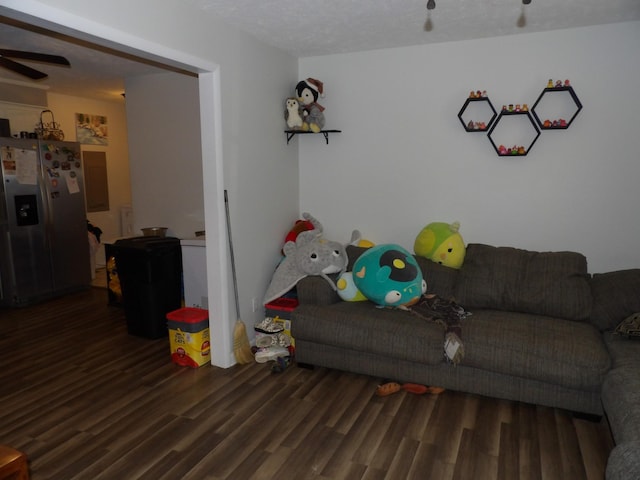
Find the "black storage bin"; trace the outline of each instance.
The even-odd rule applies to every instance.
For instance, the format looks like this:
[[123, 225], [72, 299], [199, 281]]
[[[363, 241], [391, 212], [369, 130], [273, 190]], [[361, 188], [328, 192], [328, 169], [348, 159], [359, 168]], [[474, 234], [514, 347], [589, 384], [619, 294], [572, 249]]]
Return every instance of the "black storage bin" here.
[[153, 339], [167, 336], [166, 313], [181, 308], [182, 294], [182, 262], [180, 241], [176, 238], [144, 236], [118, 240], [114, 243], [111, 252], [115, 258], [122, 290], [122, 300], [126, 318], [128, 332], [132, 335]]

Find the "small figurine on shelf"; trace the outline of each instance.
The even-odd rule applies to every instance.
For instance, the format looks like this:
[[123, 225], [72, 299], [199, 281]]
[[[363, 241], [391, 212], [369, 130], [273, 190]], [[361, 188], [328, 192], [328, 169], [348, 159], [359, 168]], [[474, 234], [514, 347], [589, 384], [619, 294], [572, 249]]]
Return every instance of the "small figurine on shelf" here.
[[562, 86], [562, 82], [561, 80], [557, 80], [555, 86], [557, 88], [561, 88]]
[[520, 146], [519, 148], [518, 146], [518, 152], [517, 150], [518, 155], [523, 155], [527, 152], [526, 151], [524, 146]]
[[567, 127], [567, 122], [566, 120], [561, 118], [560, 120], [559, 118], [559, 126], [563, 128]]
[[569, 87], [570, 86], [570, 82], [569, 79], [565, 79], [564, 84], [565, 87]]
[[547, 88], [553, 88], [554, 84], [553, 85], [553, 80], [551, 79], [548, 80]]
[[528, 110], [528, 106], [526, 103], [522, 105], [522, 111], [527, 112]]
[[515, 109], [516, 112], [520, 112], [521, 111], [521, 107], [520, 104], [516, 104]]
[[498, 151], [499, 155], [507, 155], [508, 152], [506, 147], [504, 145], [500, 145], [498, 148]]

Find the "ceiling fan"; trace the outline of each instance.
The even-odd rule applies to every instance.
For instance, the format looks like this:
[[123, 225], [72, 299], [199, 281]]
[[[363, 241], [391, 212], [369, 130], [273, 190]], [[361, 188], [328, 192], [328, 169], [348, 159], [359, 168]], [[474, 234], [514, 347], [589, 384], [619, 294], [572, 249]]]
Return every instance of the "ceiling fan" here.
[[0, 49], [0, 66], [35, 80], [46, 78], [47, 74], [22, 64], [10, 59], [11, 58], [29, 60], [33, 61], [58, 65], [70, 66], [69, 60], [61, 56], [15, 50]]

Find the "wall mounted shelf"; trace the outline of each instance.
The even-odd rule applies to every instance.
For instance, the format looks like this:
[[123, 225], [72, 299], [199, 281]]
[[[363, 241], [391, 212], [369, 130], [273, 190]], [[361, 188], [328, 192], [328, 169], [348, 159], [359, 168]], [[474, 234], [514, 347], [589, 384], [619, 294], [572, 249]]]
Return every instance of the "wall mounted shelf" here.
[[[315, 134], [317, 133], [309, 131], [289, 130], [285, 130], [287, 141], [288, 145], [290, 141], [295, 135], [308, 134]], [[324, 137], [327, 145], [329, 142], [329, 133], [341, 133], [341, 130], [321, 130], [318, 134], [322, 134]]]
[[583, 107], [575, 92], [571, 86], [559, 86], [561, 87], [545, 88], [540, 95], [532, 108], [532, 112], [540, 128], [544, 130], [567, 129]]
[[[502, 110], [488, 134], [488, 137], [499, 156], [526, 156], [533, 146], [540, 135], [540, 130], [532, 117], [528, 111], [514, 111]], [[514, 147], [510, 146], [514, 138], [517, 142]]]
[[468, 97], [458, 115], [458, 117], [467, 132], [483, 132], [488, 130], [495, 119], [497, 115], [496, 111], [488, 97]]

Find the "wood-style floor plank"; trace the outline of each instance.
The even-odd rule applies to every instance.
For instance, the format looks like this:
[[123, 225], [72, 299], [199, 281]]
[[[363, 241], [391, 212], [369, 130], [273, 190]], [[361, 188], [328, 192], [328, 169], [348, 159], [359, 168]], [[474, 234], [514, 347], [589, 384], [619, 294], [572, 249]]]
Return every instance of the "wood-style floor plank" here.
[[602, 480], [612, 442], [606, 421], [594, 422], [574, 418], [566, 411], [450, 391], [437, 395], [415, 395], [404, 391], [382, 398], [374, 394], [381, 379], [321, 368], [310, 370], [291, 366], [280, 374], [271, 373], [270, 364], [252, 364], [223, 369], [207, 366], [194, 370], [171, 364], [168, 339], [149, 340], [128, 335], [123, 309], [108, 305], [105, 289], [93, 289], [19, 309], [0, 309], [0, 442], [24, 451], [28, 455], [32, 479], [265, 480], [285, 478], [329, 480], [437, 479], [442, 480]]

